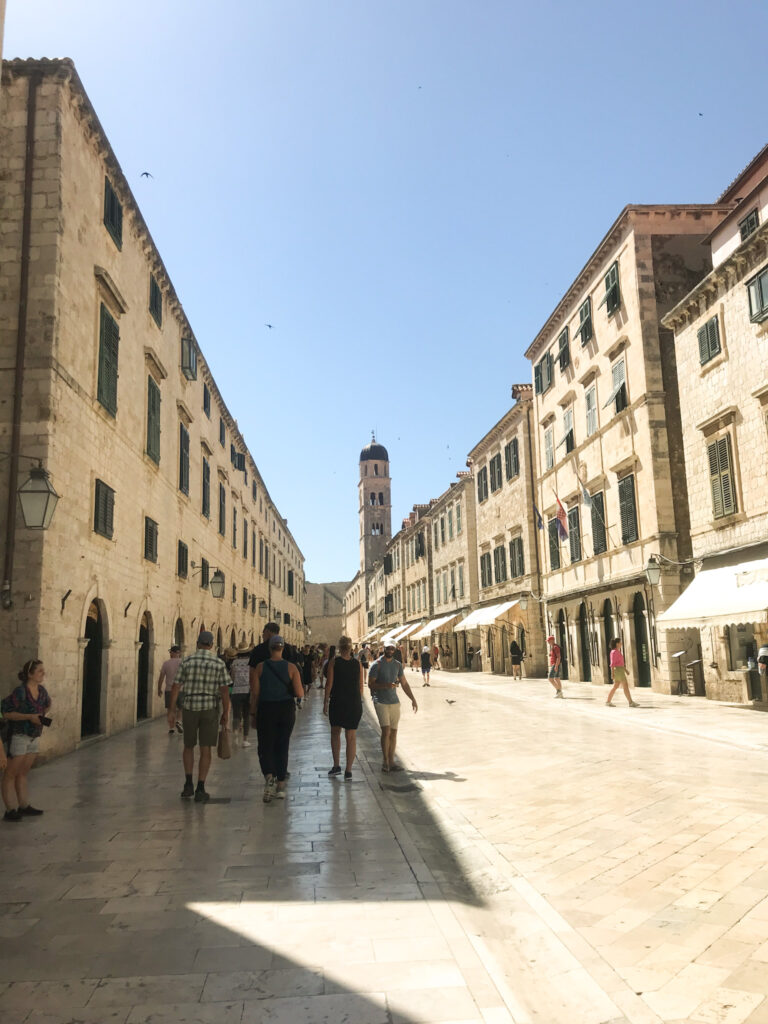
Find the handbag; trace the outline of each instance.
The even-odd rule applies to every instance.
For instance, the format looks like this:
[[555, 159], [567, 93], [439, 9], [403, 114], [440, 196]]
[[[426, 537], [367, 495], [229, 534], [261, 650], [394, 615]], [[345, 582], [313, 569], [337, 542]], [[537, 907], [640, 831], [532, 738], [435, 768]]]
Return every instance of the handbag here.
[[220, 759], [227, 759], [231, 758], [231, 747], [228, 727], [222, 726], [219, 731], [217, 746], [217, 754]]

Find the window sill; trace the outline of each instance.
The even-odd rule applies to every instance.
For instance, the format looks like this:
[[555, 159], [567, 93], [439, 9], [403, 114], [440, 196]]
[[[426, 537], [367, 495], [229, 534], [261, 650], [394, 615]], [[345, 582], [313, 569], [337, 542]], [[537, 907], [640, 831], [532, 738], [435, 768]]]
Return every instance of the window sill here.
[[145, 451], [143, 453], [143, 460], [146, 465], [154, 471], [158, 472], [160, 468], [160, 463], [157, 461]]
[[747, 515], [743, 510], [711, 521], [711, 529], [716, 530], [721, 530], [738, 524], [747, 520]]
[[700, 364], [699, 375], [703, 377], [713, 370], [720, 366], [728, 360], [728, 355], [724, 349], [704, 364]]

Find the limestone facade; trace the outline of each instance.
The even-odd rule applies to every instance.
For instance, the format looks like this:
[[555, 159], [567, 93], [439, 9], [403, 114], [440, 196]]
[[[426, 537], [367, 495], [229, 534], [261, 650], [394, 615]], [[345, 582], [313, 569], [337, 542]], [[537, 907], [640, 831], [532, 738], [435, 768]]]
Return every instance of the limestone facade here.
[[344, 599], [349, 585], [345, 582], [313, 583], [307, 582], [306, 587], [305, 610], [306, 625], [310, 631], [311, 643], [324, 642], [336, 645], [344, 630]]
[[[108, 735], [163, 711], [155, 687], [160, 663], [174, 640], [189, 652], [201, 628], [212, 629], [219, 648], [250, 646], [268, 618], [278, 618], [287, 641], [303, 642], [304, 567], [301, 550], [270, 496], [256, 462], [214, 380], [126, 180], [70, 60], [6, 62], [3, 66], [0, 164], [0, 448], [41, 459], [61, 499], [48, 531], [31, 531], [10, 521], [6, 505], [30, 463], [5, 461], [0, 527], [6, 539], [3, 609], [2, 675], [9, 682], [29, 656], [43, 658], [54, 703], [55, 727], [46, 733], [44, 753], [62, 753], [92, 735]], [[224, 598], [213, 599], [209, 583], [217, 569], [225, 576]], [[25, 161], [31, 160], [31, 190], [25, 195]], [[17, 362], [17, 339], [26, 332], [22, 365]], [[24, 237], [24, 209], [29, 215], [29, 239]], [[20, 412], [18, 436], [14, 433], [14, 408]], [[15, 386], [16, 367], [21, 370], [22, 389]]]
[[[609, 681], [608, 647], [611, 637], [622, 634], [631, 682], [668, 692], [678, 670], [656, 629], [655, 616], [671, 604], [691, 579], [691, 547], [679, 396], [673, 339], [660, 320], [707, 272], [703, 242], [733, 205], [721, 205], [626, 206], [526, 352], [534, 367], [534, 414], [537, 466], [536, 502], [545, 527], [539, 534], [547, 625], [562, 647], [564, 677]], [[648, 589], [644, 566], [653, 552], [668, 558], [669, 570], [654, 593]], [[561, 543], [557, 527], [558, 512], [569, 537]]]
[[[768, 456], [768, 150], [767, 146], [728, 189], [720, 201], [737, 200], [732, 210], [710, 236], [712, 270], [664, 319], [665, 326], [673, 330], [679, 379], [683, 440], [691, 525], [692, 554], [697, 572], [768, 558], [768, 490], [765, 485]], [[667, 630], [669, 646], [689, 651], [688, 657], [702, 659], [706, 696], [724, 700], [743, 701], [768, 699], [764, 681], [749, 664], [762, 644], [768, 643], [768, 623], [747, 621], [735, 614], [729, 623]]]

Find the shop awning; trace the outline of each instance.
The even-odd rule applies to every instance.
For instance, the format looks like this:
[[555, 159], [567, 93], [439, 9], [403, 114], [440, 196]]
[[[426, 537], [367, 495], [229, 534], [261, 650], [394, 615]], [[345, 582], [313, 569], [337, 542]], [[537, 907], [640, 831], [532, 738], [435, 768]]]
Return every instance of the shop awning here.
[[519, 603], [516, 600], [506, 602], [477, 609], [471, 612], [453, 627], [454, 631], [461, 631], [490, 625], [516, 605]]
[[431, 620], [421, 627], [417, 632], [412, 635], [412, 639], [425, 639], [430, 636], [432, 632], [436, 631], [444, 627], [458, 617], [460, 613], [456, 612], [451, 614]]
[[754, 623], [765, 623], [768, 619], [768, 558], [723, 567], [701, 570], [687, 588], [667, 610], [658, 616], [658, 623], [666, 629], [711, 626], [725, 626]]
[[420, 626], [420, 622], [407, 625], [400, 625], [388, 631], [381, 639], [382, 643], [397, 642], [406, 637]]
[[374, 638], [382, 632], [381, 627], [376, 627], [371, 630], [363, 637], [361, 642], [365, 642]]
[[402, 632], [398, 634], [397, 639], [399, 641], [407, 637], [412, 636], [415, 630], [419, 629], [421, 622], [417, 622], [406, 627]]

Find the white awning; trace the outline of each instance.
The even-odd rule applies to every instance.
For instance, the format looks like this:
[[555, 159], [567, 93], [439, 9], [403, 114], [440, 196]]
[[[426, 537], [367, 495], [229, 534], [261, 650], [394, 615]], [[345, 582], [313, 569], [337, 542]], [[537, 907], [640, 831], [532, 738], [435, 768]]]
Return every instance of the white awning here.
[[431, 620], [421, 627], [418, 632], [412, 635], [412, 639], [425, 639], [430, 636], [432, 632], [436, 631], [454, 620], [461, 613], [455, 612], [451, 614]]
[[505, 602], [477, 609], [471, 612], [463, 619], [453, 627], [454, 631], [461, 631], [488, 625], [492, 624], [496, 620], [518, 604], [517, 600]]
[[399, 641], [403, 639], [412, 635], [414, 631], [418, 629], [421, 625], [421, 622], [418, 622], [406, 627], [404, 631], [398, 634], [397, 639]]
[[409, 625], [400, 625], [388, 631], [381, 639], [382, 644], [393, 642], [395, 643], [406, 637], [420, 626], [420, 621]]
[[725, 567], [701, 570], [687, 588], [667, 610], [658, 616], [658, 623], [666, 629], [677, 628], [765, 623], [768, 619], [768, 558]]
[[377, 636], [381, 631], [381, 627], [376, 627], [371, 630], [363, 637], [361, 642], [367, 641]]
[[395, 627], [384, 634], [381, 638], [381, 643], [384, 644], [395, 640], [396, 638], [405, 627], [402, 624]]

